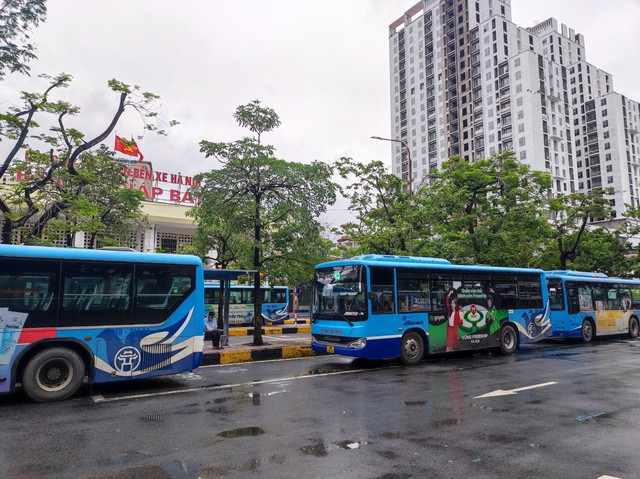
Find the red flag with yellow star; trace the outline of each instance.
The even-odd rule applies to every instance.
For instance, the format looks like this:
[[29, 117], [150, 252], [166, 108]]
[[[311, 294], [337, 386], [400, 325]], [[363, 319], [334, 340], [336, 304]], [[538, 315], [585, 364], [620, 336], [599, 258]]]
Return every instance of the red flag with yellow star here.
[[127, 140], [115, 135], [115, 151], [118, 151], [130, 156], [137, 156], [139, 159], [139, 161], [143, 161], [143, 156], [134, 140]]

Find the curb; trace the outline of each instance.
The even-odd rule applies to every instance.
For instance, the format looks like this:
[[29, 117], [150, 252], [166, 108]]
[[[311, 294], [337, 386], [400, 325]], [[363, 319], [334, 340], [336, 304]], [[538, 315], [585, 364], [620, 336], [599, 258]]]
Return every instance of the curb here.
[[[262, 335], [277, 334], [286, 334], [309, 333], [311, 332], [311, 326], [295, 326], [291, 327], [262, 327]], [[233, 328], [229, 328], [229, 336], [251, 336], [254, 334], [255, 328], [241, 327], [235, 327]]]
[[280, 346], [272, 348], [255, 349], [251, 350], [247, 349], [232, 351], [215, 351], [204, 354], [202, 365], [204, 366], [258, 361], [280, 359], [285, 359], [314, 356], [319, 355], [309, 346]]

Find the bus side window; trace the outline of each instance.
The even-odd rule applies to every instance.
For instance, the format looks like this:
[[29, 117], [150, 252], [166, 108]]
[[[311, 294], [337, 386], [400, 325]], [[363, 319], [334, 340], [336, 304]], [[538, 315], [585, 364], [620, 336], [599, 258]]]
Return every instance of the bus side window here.
[[233, 290], [229, 292], [229, 303], [232, 304], [242, 304], [242, 292], [243, 291], [239, 290], [233, 291]]
[[518, 296], [518, 285], [515, 277], [509, 276], [501, 276], [493, 275], [493, 286], [497, 296], [496, 300], [498, 309], [515, 309], [519, 307]]
[[631, 295], [631, 309], [635, 310], [640, 309], [640, 286], [634, 286], [630, 289]]
[[564, 284], [566, 285], [567, 298], [568, 314], [575, 314], [580, 312], [580, 300], [578, 294], [578, 288], [575, 282], [568, 282]]
[[605, 303], [606, 301], [605, 308], [607, 310], [615, 310], [624, 309], [621, 307], [621, 303], [618, 296], [618, 292], [617, 288], [613, 287], [614, 288], [606, 288], [605, 293]]
[[370, 296], [373, 314], [391, 313], [395, 311], [394, 290], [394, 270], [390, 268], [381, 268], [371, 267], [371, 292]]
[[399, 304], [399, 312], [426, 312], [430, 310], [429, 276], [428, 271], [399, 268], [397, 270], [397, 277]]
[[606, 301], [607, 303], [606, 295], [606, 291], [604, 285], [596, 284], [593, 288], [592, 292], [593, 298], [593, 302], [594, 306], [597, 311], [602, 311], [606, 309]]
[[535, 277], [518, 277], [518, 304], [519, 308], [543, 308], [540, 280]]

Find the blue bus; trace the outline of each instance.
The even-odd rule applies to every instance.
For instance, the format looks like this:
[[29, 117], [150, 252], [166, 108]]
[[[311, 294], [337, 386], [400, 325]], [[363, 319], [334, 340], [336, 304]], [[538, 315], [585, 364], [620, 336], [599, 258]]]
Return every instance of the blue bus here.
[[66, 399], [75, 393], [87, 377], [88, 383], [101, 383], [172, 374], [191, 370], [201, 365], [203, 357], [204, 311], [203, 265], [200, 259], [194, 256], [99, 250], [92, 250], [10, 245], [0, 245], [0, 393], [11, 392], [18, 383], [32, 399], [42, 402]]
[[316, 265], [311, 314], [312, 350], [371, 359], [399, 358], [407, 365], [417, 364], [425, 354], [491, 348], [499, 348], [505, 355], [514, 352], [521, 343], [534, 342], [551, 335], [547, 293], [543, 270], [454, 265], [445, 259], [378, 255], [365, 255]]
[[610, 278], [601, 273], [570, 271], [551, 271], [546, 273], [552, 326], [552, 337], [580, 338], [584, 343], [590, 343], [596, 336], [617, 335], [626, 334], [632, 338], [638, 337], [639, 331], [640, 303], [640, 281]]
[[[239, 285], [231, 282], [229, 293], [229, 325], [253, 325], [254, 319], [254, 285]], [[261, 289], [262, 293], [262, 316], [264, 322], [281, 323], [289, 318], [289, 288], [285, 286], [270, 286], [262, 285]], [[205, 282], [205, 309], [215, 311], [217, 316], [220, 296], [219, 282]]]

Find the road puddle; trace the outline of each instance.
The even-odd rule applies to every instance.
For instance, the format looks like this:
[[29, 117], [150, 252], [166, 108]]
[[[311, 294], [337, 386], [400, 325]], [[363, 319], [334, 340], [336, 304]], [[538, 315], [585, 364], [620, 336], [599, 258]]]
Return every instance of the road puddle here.
[[252, 436], [257, 436], [265, 433], [264, 429], [257, 427], [241, 427], [243, 428], [238, 428], [230, 430], [225, 431], [218, 433], [218, 436], [225, 438], [232, 438]]

